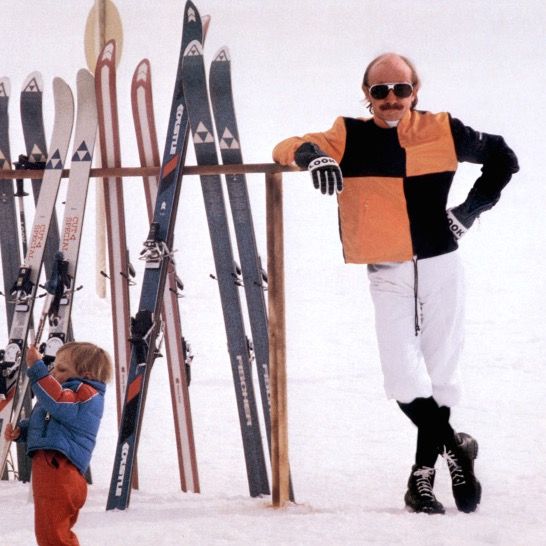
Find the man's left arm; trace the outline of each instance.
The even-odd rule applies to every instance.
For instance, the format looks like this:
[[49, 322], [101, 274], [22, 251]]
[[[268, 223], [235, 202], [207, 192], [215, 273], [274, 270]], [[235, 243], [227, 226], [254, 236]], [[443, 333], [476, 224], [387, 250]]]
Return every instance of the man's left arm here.
[[517, 157], [501, 136], [478, 132], [464, 125], [457, 119], [451, 117], [450, 122], [458, 161], [482, 164], [482, 174], [475, 182], [465, 201], [459, 205], [448, 210], [448, 216], [454, 235], [458, 238], [468, 230], [481, 213], [493, 207], [499, 199], [503, 189], [508, 183], [514, 173], [518, 172], [519, 168]]

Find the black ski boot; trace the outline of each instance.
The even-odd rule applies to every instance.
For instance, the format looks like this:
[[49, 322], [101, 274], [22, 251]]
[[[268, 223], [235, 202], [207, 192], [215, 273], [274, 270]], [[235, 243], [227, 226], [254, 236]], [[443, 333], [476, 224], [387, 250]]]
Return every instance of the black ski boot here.
[[481, 484], [476, 478], [474, 472], [474, 461], [477, 457], [478, 453], [478, 443], [473, 437], [465, 433], [456, 433], [453, 445], [446, 445], [443, 455], [447, 463], [451, 477], [453, 494], [457, 508], [461, 511], [466, 513], [470, 513], [475, 511], [481, 499]]
[[411, 473], [408, 482], [408, 489], [404, 498], [407, 509], [413, 512], [420, 512], [430, 514], [441, 514], [445, 513], [444, 507], [435, 497], [432, 490], [435, 476], [435, 470], [429, 467], [413, 465]]

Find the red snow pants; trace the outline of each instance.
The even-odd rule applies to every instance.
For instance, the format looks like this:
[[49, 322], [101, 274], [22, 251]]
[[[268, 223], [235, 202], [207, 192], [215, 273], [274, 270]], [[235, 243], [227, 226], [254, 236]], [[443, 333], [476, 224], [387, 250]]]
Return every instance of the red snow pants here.
[[75, 525], [80, 510], [85, 502], [87, 494], [87, 484], [85, 478], [79, 471], [65, 456], [58, 452], [47, 450], [38, 450], [32, 457], [32, 485], [35, 509], [35, 533], [38, 546], [79, 546], [78, 538], [71, 529]]

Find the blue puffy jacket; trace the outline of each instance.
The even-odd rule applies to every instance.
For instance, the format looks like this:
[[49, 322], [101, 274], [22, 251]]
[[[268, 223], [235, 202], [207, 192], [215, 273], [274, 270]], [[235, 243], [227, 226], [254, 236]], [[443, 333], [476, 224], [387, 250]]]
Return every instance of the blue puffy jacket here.
[[83, 474], [87, 470], [96, 441], [97, 434], [104, 408], [104, 395], [106, 387], [103, 382], [79, 378], [72, 378], [61, 384], [50, 375], [44, 361], [39, 361], [26, 370], [37, 400], [29, 419], [20, 421], [21, 434], [18, 440], [27, 442], [27, 453], [32, 456], [33, 452], [43, 449], [61, 451]]

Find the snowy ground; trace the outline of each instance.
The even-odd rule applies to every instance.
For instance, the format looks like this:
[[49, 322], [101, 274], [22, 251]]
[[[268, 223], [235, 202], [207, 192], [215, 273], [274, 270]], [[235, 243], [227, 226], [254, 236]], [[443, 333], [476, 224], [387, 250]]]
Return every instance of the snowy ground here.
[[[373, 315], [364, 268], [343, 265], [338, 240], [335, 202], [314, 192], [306, 172], [285, 176], [286, 266], [290, 458], [297, 505], [273, 510], [270, 498], [249, 499], [234, 397], [216, 284], [208, 277], [213, 268], [198, 180], [189, 177], [184, 181], [176, 239], [186, 296], [181, 302], [184, 333], [195, 349], [191, 394], [202, 494], [180, 493], [165, 360], [157, 361], [152, 376], [139, 453], [141, 490], [134, 492], [127, 512], [104, 512], [116, 439], [114, 388], [109, 391], [107, 410], [92, 464], [94, 483], [76, 529], [83, 545], [277, 544], [546, 545], [546, 484], [545, 319], [546, 224], [542, 210], [546, 195], [542, 181], [545, 140], [537, 122], [546, 116], [542, 92], [546, 87], [545, 55], [541, 47], [546, 14], [541, 1], [476, 0], [427, 2], [423, 0], [320, 2], [202, 0], [197, 6], [212, 17], [207, 46], [208, 59], [225, 43], [232, 53], [241, 138], [247, 162], [267, 162], [273, 145], [284, 136], [328, 128], [337, 114], [364, 116], [359, 88], [363, 68], [373, 56], [386, 50], [398, 50], [414, 59], [424, 78], [419, 107], [435, 111], [446, 109], [476, 129], [502, 134], [518, 153], [522, 168], [496, 208], [471, 230], [461, 246], [468, 284], [467, 340], [461, 364], [466, 392], [463, 403], [453, 411], [453, 425], [476, 436], [481, 444], [476, 468], [485, 490], [479, 511], [467, 516], [454, 509], [446, 466], [439, 461], [436, 491], [447, 510], [445, 517], [408, 514], [403, 507], [403, 493], [414, 454], [414, 430], [393, 402], [385, 400], [375, 343]], [[82, 41], [84, 22], [92, 1], [72, 3], [69, 9], [52, 0], [0, 1], [9, 22], [0, 41], [12, 53], [2, 61], [0, 72], [12, 79], [12, 156], [23, 150], [18, 119], [18, 90], [28, 72], [41, 69], [46, 83], [46, 127], [51, 127], [51, 79], [58, 74], [74, 86], [76, 70], [85, 64]], [[180, 37], [182, 0], [164, 0], [155, 10], [144, 0], [117, 0], [126, 31], [117, 94], [122, 105], [123, 156], [125, 166], [137, 165], [129, 101], [129, 81], [140, 58], [151, 58], [158, 134], [164, 137]], [[76, 336], [111, 348], [110, 302], [94, 297], [94, 196], [91, 192], [79, 276], [85, 287], [74, 306]], [[0, 482], [1, 544], [19, 546], [33, 545], [33, 512], [26, 484]], [[136, 255], [147, 232], [142, 186], [138, 179], [127, 179], [128, 227], [132, 255]], [[263, 181], [260, 176], [249, 177], [260, 248], [265, 256]], [[465, 166], [456, 179], [452, 201], [463, 198], [479, 171]], [[131, 292], [135, 306], [141, 290], [137, 285]]]

